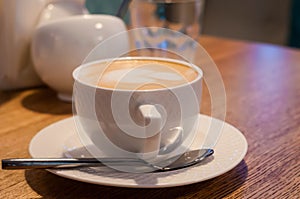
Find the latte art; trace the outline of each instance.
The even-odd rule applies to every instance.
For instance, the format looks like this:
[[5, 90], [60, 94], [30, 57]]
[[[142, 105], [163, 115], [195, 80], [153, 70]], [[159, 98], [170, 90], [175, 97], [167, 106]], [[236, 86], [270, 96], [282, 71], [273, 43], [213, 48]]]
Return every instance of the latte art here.
[[195, 70], [190, 67], [180, 63], [158, 60], [152, 60], [134, 59], [132, 60], [118, 60], [108, 64], [108, 63], [102, 65], [107, 65], [105, 66], [98, 80], [97, 86], [107, 88], [116, 89], [128, 89], [147, 90], [178, 86], [192, 81], [196, 78], [198, 74]]

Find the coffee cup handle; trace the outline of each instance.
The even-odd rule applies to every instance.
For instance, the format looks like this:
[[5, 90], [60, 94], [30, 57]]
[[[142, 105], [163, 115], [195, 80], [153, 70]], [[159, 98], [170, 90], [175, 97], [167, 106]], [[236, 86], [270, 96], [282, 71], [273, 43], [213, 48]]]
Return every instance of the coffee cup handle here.
[[148, 139], [146, 139], [143, 152], [147, 151], [151, 151], [150, 153], [146, 153], [142, 154], [144, 155], [143, 159], [149, 159], [154, 158], [159, 154], [157, 153], [165, 154], [170, 152], [174, 150], [182, 142], [183, 132], [182, 128], [181, 127], [177, 127], [170, 129], [170, 138], [166, 139], [163, 143], [162, 141], [162, 137], [161, 132], [163, 125], [164, 119], [157, 109], [155, 105], [151, 105], [147, 104], [149, 105], [143, 105], [139, 106], [139, 110], [145, 122], [145, 134]]
[[161, 115], [155, 106], [156, 105], [152, 105], [146, 104], [148, 105], [141, 105], [139, 106], [139, 110], [143, 118], [145, 124], [146, 136], [147, 138], [150, 137], [154, 136], [159, 133], [162, 127], [162, 122], [163, 120]]
[[162, 121], [162, 117], [155, 106], [156, 105], [151, 105], [148, 104], [144, 105], [140, 105], [139, 108], [139, 112], [140, 112], [144, 122], [145, 127], [144, 134], [145, 141], [143, 144], [142, 149], [140, 149], [140, 158], [144, 159], [145, 160], [150, 160], [156, 157], [157, 157], [159, 151], [161, 139], [161, 135]]

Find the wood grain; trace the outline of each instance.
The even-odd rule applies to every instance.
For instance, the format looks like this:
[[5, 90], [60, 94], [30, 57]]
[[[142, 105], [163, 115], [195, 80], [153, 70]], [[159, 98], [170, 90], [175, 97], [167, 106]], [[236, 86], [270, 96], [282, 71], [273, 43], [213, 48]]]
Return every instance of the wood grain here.
[[[134, 189], [110, 187], [88, 184], [58, 177], [43, 170], [12, 171], [0, 170], [0, 198], [142, 198], [278, 198], [300, 198], [300, 54], [299, 50], [264, 44], [244, 42], [205, 36], [199, 40], [217, 64], [223, 78], [227, 97], [227, 110], [226, 121], [234, 125], [243, 132], [249, 143], [248, 153], [242, 162], [230, 171], [218, 177], [207, 181], [186, 186], [160, 189]], [[14, 157], [29, 157], [28, 146], [31, 139], [41, 129], [54, 122], [72, 115], [71, 105], [57, 100], [55, 93], [47, 88], [37, 88], [28, 90], [0, 92], [0, 159]], [[204, 95], [202, 113], [210, 114], [209, 93], [205, 90]]]

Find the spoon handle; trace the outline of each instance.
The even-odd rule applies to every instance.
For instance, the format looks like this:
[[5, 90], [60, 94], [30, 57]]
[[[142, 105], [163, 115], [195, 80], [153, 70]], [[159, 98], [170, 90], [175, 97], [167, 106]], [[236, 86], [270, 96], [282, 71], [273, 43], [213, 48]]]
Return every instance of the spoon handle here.
[[206, 158], [214, 153], [214, 149], [199, 149], [195, 150], [188, 151], [182, 154], [173, 156], [173, 157], [167, 159], [154, 162], [148, 162], [141, 159], [135, 158], [114, 158], [110, 157], [106, 158], [105, 157], [101, 158], [41, 158], [37, 159], [33, 158], [23, 159], [18, 158], [16, 159], [2, 159], [2, 169], [10, 170], [23, 169], [60, 169], [67, 168], [90, 167], [96, 167], [108, 165], [115, 166], [146, 166], [151, 167], [158, 171], [167, 171], [174, 170], [191, 166], [200, 162]]
[[105, 164], [107, 164], [119, 166], [127, 166], [132, 164], [137, 165], [141, 164], [145, 165], [145, 164], [142, 160], [131, 158], [95, 158], [44, 158], [34, 159], [30, 158], [26, 159], [22, 159], [16, 158], [18, 159], [3, 159], [2, 162], [2, 169], [10, 170], [23, 169], [44, 169], [63, 168], [67, 168], [88, 167], [105, 166]]
[[119, 8], [117, 13], [116, 16], [122, 19], [124, 18], [128, 10], [129, 5], [131, 1], [132, 0], [123, 0], [121, 4], [120, 8]]

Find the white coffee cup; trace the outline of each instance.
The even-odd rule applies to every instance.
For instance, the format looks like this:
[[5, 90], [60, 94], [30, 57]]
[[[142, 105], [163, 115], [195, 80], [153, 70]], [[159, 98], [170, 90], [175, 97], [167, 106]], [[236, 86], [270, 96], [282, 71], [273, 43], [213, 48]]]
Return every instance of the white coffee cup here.
[[[72, 71], [83, 62], [84, 59], [95, 46], [109, 37], [120, 32], [127, 31], [124, 22], [118, 17], [107, 15], [77, 15], [53, 20], [39, 25], [33, 36], [31, 49], [34, 66], [42, 81], [58, 93], [58, 97], [62, 100], [71, 102], [73, 85]], [[108, 47], [105, 54], [97, 55], [102, 59], [114, 57], [128, 48], [129, 44], [127, 42], [126, 34], [123, 34], [123, 37], [115, 41], [118, 48], [114, 48], [113, 46]]]
[[[196, 66], [186, 62], [167, 58], [149, 57], [123, 57], [116, 60], [127, 61], [142, 60], [158, 62], [158, 67], [166, 62], [170, 63], [183, 65], [192, 69], [197, 74], [194, 79], [175, 86], [142, 90], [118, 88], [109, 88], [97, 85], [97, 81], [113, 60], [101, 60], [84, 64], [74, 70], [73, 75], [75, 80], [73, 98], [74, 111], [76, 114], [76, 123], [79, 136], [83, 143], [92, 154], [97, 157], [100, 153], [110, 157], [127, 157], [138, 156], [144, 160], [151, 161], [159, 157], [164, 158], [168, 157], [173, 154], [183, 153], [192, 142], [197, 131], [193, 131], [197, 122], [200, 107], [202, 88], [202, 82], [203, 72]], [[151, 74], [154, 76], [163, 74], [159, 71], [155, 71]], [[130, 80], [135, 81], [132, 77]]]

